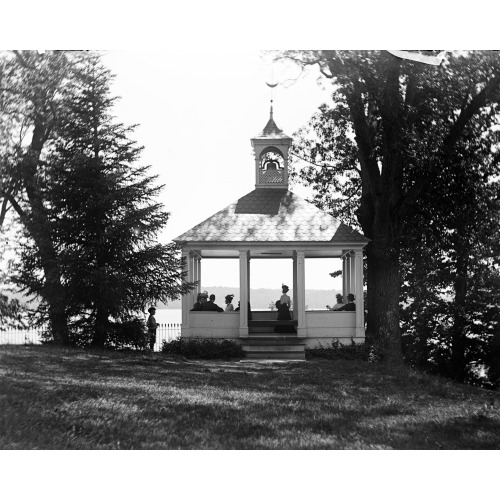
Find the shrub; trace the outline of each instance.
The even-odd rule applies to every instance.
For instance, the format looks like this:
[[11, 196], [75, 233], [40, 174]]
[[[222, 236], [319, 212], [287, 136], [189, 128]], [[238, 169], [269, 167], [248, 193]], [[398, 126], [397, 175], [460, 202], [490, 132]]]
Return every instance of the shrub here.
[[110, 324], [106, 343], [106, 347], [109, 347], [117, 349], [129, 348], [140, 349], [144, 349], [148, 346], [147, 337], [147, 332], [144, 320], [135, 317], [124, 321]]
[[357, 360], [368, 361], [370, 357], [369, 350], [365, 343], [360, 344], [356, 343], [351, 338], [351, 343], [347, 345], [339, 342], [339, 340], [335, 340], [325, 346], [321, 345], [319, 347], [311, 348], [306, 348], [305, 352], [306, 354], [306, 359], [321, 358], [331, 359], [335, 360], [339, 359], [348, 360]]
[[[108, 323], [107, 330], [107, 338], [105, 344], [105, 348], [118, 349], [124, 349], [128, 348], [139, 349], [145, 349], [148, 345], [148, 337], [145, 323], [143, 319], [130, 316], [120, 321]], [[87, 348], [92, 346], [95, 326], [93, 322], [86, 319], [82, 319], [69, 325], [69, 332], [68, 342], [69, 346]], [[54, 342], [51, 330], [47, 329], [41, 333], [41, 337], [42, 343], [49, 344]]]
[[240, 344], [231, 340], [206, 338], [204, 339], [185, 339], [181, 338], [168, 342], [164, 341], [161, 349], [163, 354], [173, 354], [183, 356], [187, 358], [212, 359], [229, 359], [237, 357], [243, 357], [244, 353]]

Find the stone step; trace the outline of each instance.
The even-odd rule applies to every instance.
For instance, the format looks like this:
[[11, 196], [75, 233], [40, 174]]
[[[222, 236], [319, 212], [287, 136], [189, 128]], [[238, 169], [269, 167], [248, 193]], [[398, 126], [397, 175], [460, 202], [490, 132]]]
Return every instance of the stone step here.
[[274, 360], [305, 360], [305, 352], [287, 351], [251, 351], [246, 353], [246, 359]]
[[286, 346], [290, 345], [295, 346], [304, 346], [304, 342], [299, 339], [276, 339], [270, 338], [268, 339], [250, 339], [242, 342], [242, 346]]
[[279, 351], [288, 352], [294, 351], [297, 352], [304, 352], [304, 345], [276, 344], [265, 344], [267, 345], [259, 344], [255, 345], [255, 344], [248, 345], [242, 345], [243, 351], [248, 352], [256, 351], [281, 352]]
[[260, 335], [286, 336], [296, 337], [298, 333], [294, 332], [277, 332], [273, 329], [261, 328], [252, 328], [250, 329], [249, 330], [249, 336]]
[[248, 320], [248, 327], [264, 327], [273, 328], [276, 326], [298, 326], [298, 320]]

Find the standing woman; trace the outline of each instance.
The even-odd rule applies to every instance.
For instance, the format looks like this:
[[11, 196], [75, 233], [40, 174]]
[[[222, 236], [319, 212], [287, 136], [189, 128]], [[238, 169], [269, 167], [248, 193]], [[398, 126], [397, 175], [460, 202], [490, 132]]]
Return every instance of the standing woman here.
[[[282, 285], [282, 296], [280, 297], [279, 306], [277, 301], [278, 313], [278, 320], [291, 320], [290, 310], [291, 300], [287, 293], [290, 288], [286, 285]], [[292, 325], [289, 326], [285, 325], [280, 325], [275, 327], [275, 332], [282, 333], [288, 333], [295, 332], [295, 327]]]
[[291, 309], [290, 308], [291, 300], [287, 293], [289, 291], [289, 287], [286, 285], [282, 285], [282, 295], [280, 298], [280, 303], [287, 306], [287, 310]]
[[225, 300], [226, 305], [225, 312], [229, 312], [234, 311], [234, 307], [232, 303], [234, 296], [233, 294], [228, 294], [230, 295], [226, 295]]

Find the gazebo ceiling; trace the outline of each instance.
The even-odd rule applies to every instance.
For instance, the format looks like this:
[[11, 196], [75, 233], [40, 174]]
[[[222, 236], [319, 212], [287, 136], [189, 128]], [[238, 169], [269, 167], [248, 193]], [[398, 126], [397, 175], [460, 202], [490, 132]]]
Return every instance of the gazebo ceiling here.
[[202, 255], [207, 257], [236, 256], [243, 245], [250, 250], [253, 257], [272, 258], [287, 257], [300, 247], [312, 256], [340, 256], [342, 249], [364, 247], [370, 240], [357, 231], [351, 228], [290, 191], [282, 189], [257, 188], [173, 240], [193, 248], [198, 248]]
[[[306, 258], [340, 258], [345, 251], [338, 248], [326, 249], [302, 248], [277, 248], [275, 252], [273, 248], [261, 249], [257, 249], [245, 247], [243, 248], [249, 252], [249, 257], [253, 259], [273, 259], [292, 258], [295, 250], [303, 250]], [[218, 258], [239, 258], [239, 250], [227, 248], [213, 248], [209, 249], [205, 248], [195, 248], [190, 245], [190, 248], [197, 252], [203, 259]]]

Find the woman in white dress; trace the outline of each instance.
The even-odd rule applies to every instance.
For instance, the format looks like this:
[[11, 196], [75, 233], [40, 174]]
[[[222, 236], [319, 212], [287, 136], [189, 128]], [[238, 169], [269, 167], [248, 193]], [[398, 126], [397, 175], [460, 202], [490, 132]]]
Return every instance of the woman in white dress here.
[[225, 303], [227, 304], [225, 310], [225, 312], [230, 312], [234, 311], [234, 307], [232, 303], [234, 296], [233, 294], [230, 294], [225, 297]]

